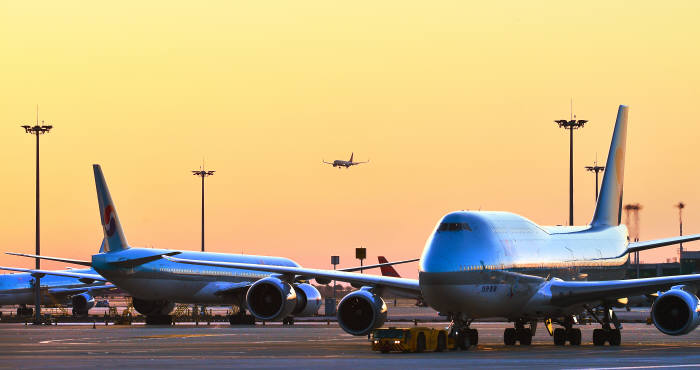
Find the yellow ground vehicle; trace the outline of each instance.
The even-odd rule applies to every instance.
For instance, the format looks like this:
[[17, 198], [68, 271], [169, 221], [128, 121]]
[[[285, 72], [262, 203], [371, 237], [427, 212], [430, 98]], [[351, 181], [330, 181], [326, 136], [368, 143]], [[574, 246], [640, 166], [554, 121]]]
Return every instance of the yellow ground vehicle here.
[[449, 336], [447, 330], [422, 327], [402, 328], [397, 328], [391, 327], [387, 328], [377, 329], [373, 331], [370, 339], [372, 344], [372, 350], [387, 353], [392, 351], [407, 352], [413, 352], [434, 351], [439, 352], [448, 349], [456, 349], [457, 344], [453, 338]]

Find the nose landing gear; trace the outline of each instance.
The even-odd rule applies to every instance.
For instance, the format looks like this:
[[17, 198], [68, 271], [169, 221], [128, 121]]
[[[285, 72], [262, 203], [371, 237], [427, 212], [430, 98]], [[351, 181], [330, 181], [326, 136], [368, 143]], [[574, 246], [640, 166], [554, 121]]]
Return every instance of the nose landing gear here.
[[455, 339], [458, 347], [463, 350], [467, 350], [471, 346], [477, 346], [479, 340], [478, 335], [478, 331], [469, 327], [472, 320], [465, 319], [460, 313], [456, 315], [453, 315], [452, 320], [448, 329], [449, 335]]

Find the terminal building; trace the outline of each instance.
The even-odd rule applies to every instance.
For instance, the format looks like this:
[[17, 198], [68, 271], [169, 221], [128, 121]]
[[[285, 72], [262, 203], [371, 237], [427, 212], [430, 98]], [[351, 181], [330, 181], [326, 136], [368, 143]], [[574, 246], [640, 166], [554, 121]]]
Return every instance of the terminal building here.
[[687, 274], [700, 273], [700, 251], [682, 251], [680, 257], [680, 262], [675, 258], [664, 263], [642, 263], [638, 265], [633, 262], [629, 263], [626, 275], [627, 278], [643, 278]]

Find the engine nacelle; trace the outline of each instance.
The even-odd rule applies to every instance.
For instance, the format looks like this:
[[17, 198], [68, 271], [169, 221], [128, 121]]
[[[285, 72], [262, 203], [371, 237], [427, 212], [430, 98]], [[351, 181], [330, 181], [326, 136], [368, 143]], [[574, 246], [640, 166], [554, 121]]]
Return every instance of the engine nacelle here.
[[311, 285], [306, 283], [302, 283], [300, 284], [295, 284], [294, 287], [297, 299], [295, 308], [292, 312], [292, 316], [313, 316], [317, 314], [323, 300], [319, 291]]
[[700, 303], [697, 296], [687, 291], [682, 287], [675, 287], [662, 294], [657, 298], [652, 306], [651, 313], [651, 317], [655, 326], [663, 333], [669, 335], [683, 335], [689, 333], [700, 324]]
[[134, 309], [141, 314], [147, 316], [162, 316], [169, 315], [175, 307], [175, 303], [170, 301], [164, 300], [144, 300], [136, 298], [132, 300]]
[[383, 299], [365, 288], [361, 290], [353, 292], [345, 296], [339, 303], [337, 313], [337, 320], [342, 329], [353, 335], [366, 335], [371, 331], [382, 326], [386, 320], [387, 316], [387, 308]]
[[89, 309], [95, 306], [95, 302], [94, 297], [87, 293], [83, 293], [71, 297], [73, 315], [78, 316], [84, 316], [88, 314]]
[[295, 290], [290, 284], [273, 277], [268, 277], [256, 281], [248, 290], [246, 297], [246, 303], [251, 313], [257, 318], [264, 321], [271, 321], [283, 319], [290, 315], [294, 310], [297, 304], [297, 295]]

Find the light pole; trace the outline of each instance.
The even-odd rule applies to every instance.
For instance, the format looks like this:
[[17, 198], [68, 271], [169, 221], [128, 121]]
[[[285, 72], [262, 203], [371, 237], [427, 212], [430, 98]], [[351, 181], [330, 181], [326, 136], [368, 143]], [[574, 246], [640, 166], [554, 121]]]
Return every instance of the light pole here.
[[[331, 256], [331, 263], [333, 266], [334, 270], [336, 270], [336, 268], [339, 263], [339, 256]], [[333, 280], [333, 298], [336, 299], [336, 282], [337, 281]]]
[[[682, 202], [680, 202], [674, 206], [679, 209], [679, 218], [680, 236], [684, 235], [683, 234], [682, 221], [682, 211], [685, 207], [685, 204]], [[680, 252], [679, 259], [680, 261], [680, 256], [682, 256], [683, 250], [683, 243], [680, 243], [679, 248], [680, 246]]]
[[205, 181], [205, 177], [209, 176], [214, 175], [215, 171], [207, 171], [203, 169], [195, 170], [191, 171], [193, 175], [201, 177], [201, 250], [203, 253], [205, 249], [204, 247], [205, 243], [204, 230], [205, 226], [204, 222], [205, 212], [205, 194], [204, 189]]
[[[54, 127], [50, 125], [44, 125], [44, 121], [40, 126], [38, 119], [38, 108], [37, 110], [37, 120], [35, 126], [26, 125], [20, 126], [25, 129], [25, 132], [36, 136], [36, 199], [35, 203], [36, 207], [35, 216], [36, 214], [35, 241], [36, 245], [35, 252], [36, 255], [41, 255], [40, 250], [40, 182], [39, 177], [40, 171], [40, 163], [39, 136], [47, 133]], [[37, 325], [41, 324], [40, 320], [41, 306], [40, 277], [34, 276], [35, 284], [34, 288], [35, 298], [35, 319], [34, 324]], [[35, 258], [35, 267], [38, 271], [40, 268], [40, 258]]]
[[[363, 260], [366, 259], [366, 248], [362, 247], [358, 247], [360, 248], [356, 248], [356, 258], [360, 260], [360, 267], [364, 266], [363, 265]], [[361, 267], [360, 272], [363, 273], [363, 269]]]
[[558, 120], [554, 121], [560, 128], [562, 127], [570, 131], [570, 163], [569, 186], [569, 225], [574, 225], [573, 212], [573, 146], [573, 130], [583, 127], [587, 120], [577, 120], [572, 118], [571, 120]]
[[595, 201], [597, 202], [599, 194], [599, 185], [598, 176], [599, 172], [603, 172], [605, 168], [605, 166], [599, 166], [597, 165], [597, 161], [595, 161], [593, 166], [586, 166], [585, 169], [590, 172], [594, 172], [595, 174]]

